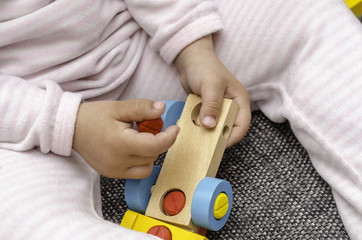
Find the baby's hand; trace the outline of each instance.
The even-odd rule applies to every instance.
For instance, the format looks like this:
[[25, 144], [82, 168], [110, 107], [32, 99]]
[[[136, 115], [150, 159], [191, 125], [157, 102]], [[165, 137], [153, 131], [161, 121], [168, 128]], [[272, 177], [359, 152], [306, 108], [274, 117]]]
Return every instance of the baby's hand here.
[[82, 103], [79, 108], [73, 141], [73, 149], [77, 151], [94, 169], [104, 176], [112, 178], [144, 178], [151, 174], [154, 162], [160, 154], [169, 149], [176, 139], [179, 129], [177, 126], [172, 126], [160, 133], [156, 135], [150, 133], [140, 132], [132, 128], [134, 122], [159, 118], [163, 113], [165, 109], [165, 102], [155, 102], [148, 100], [130, 100], [128, 101], [111, 101]]
[[182, 50], [175, 60], [175, 64], [181, 74], [181, 82], [183, 87], [187, 93], [194, 93], [202, 97], [202, 106], [200, 112], [200, 121], [204, 127], [211, 128], [216, 125], [222, 104], [223, 98], [228, 98], [233, 100], [239, 105], [239, 111], [227, 145], [229, 147], [238, 142], [244, 137], [249, 127], [251, 118], [249, 95], [246, 90], [241, 84], [224, 66], [217, 57], [215, 53], [211, 36], [207, 36], [194, 42]]

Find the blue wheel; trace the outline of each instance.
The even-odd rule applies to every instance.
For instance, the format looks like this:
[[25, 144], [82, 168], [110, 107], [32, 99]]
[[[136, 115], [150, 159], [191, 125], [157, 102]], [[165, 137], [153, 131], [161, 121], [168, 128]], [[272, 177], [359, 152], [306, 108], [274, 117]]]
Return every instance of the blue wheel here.
[[193, 221], [195, 225], [205, 228], [209, 230], [216, 231], [220, 230], [225, 224], [230, 215], [232, 205], [232, 201], [233, 195], [231, 186], [229, 182], [224, 180], [208, 177], [201, 180], [196, 189], [192, 199], [191, 208], [191, 216]]
[[151, 196], [151, 189], [153, 185], [155, 185], [161, 169], [161, 167], [155, 165], [151, 174], [149, 177], [142, 179], [127, 179], [125, 183], [124, 193], [125, 195], [125, 200], [128, 207], [131, 210], [144, 214], [145, 212]]
[[181, 101], [171, 100], [165, 100], [166, 108], [164, 113], [161, 117], [164, 122], [164, 126], [162, 130], [163, 131], [168, 127], [172, 125], [175, 125], [178, 119], [179, 119], [184, 107], [185, 103], [186, 102]]

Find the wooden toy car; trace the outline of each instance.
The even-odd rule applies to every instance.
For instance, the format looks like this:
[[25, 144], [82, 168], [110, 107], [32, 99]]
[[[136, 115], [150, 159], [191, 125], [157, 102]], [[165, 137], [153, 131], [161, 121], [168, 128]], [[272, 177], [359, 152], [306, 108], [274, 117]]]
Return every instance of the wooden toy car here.
[[[126, 181], [125, 192], [126, 203], [130, 209], [146, 215], [141, 217], [125, 217], [122, 221], [121, 225], [135, 230], [152, 233], [148, 231], [155, 226], [163, 226], [169, 229], [173, 240], [190, 239], [206, 239], [199, 235], [201, 228], [216, 231], [224, 226], [230, 214], [232, 203], [232, 190], [229, 182], [215, 178], [221, 160], [238, 111], [236, 103], [229, 99], [224, 99], [216, 128], [210, 129], [201, 126], [199, 119], [201, 104], [201, 98], [195, 95], [189, 95], [177, 124], [180, 128], [180, 132], [174, 144], [168, 151], [162, 168], [156, 166], [150, 177], [139, 180], [133, 180], [129, 179]], [[181, 237], [175, 233], [174, 227], [199, 236], [192, 238]], [[144, 222], [144, 226], [140, 227], [140, 221]], [[126, 216], [134, 214], [127, 211]]]

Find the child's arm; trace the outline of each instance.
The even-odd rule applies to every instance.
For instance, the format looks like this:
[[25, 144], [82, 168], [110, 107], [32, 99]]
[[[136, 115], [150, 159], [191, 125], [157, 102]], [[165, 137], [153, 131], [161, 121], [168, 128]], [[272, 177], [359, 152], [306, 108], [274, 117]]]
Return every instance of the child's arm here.
[[215, 55], [211, 34], [198, 40], [184, 48], [176, 58], [175, 63], [181, 75], [181, 79], [182, 85], [186, 92], [192, 92], [202, 97], [202, 107], [200, 113], [200, 119], [203, 125], [210, 128], [214, 127], [218, 118], [222, 104], [222, 98], [229, 98], [235, 101], [239, 107], [239, 111], [227, 146], [231, 146], [241, 140], [247, 132], [251, 119], [249, 95], [245, 89], [241, 84], [225, 67]]
[[80, 94], [64, 92], [57, 83], [50, 81], [46, 82], [41, 86], [36, 86], [25, 80], [18, 77], [6, 75], [0, 73], [0, 148], [16, 151], [26, 151], [37, 147], [41, 152], [45, 153], [52, 152], [60, 155], [67, 156], [71, 155], [74, 125], [79, 105], [82, 99]]
[[[233, 130], [228, 145], [229, 146], [241, 140], [247, 131], [251, 118], [250, 114], [249, 97], [243, 86], [239, 82], [223, 65], [218, 59], [214, 52], [211, 34], [222, 29], [222, 22], [218, 11], [218, 7], [213, 1], [207, 0], [177, 1], [151, 1], [147, 0], [131, 1], [125, 0], [128, 9], [134, 18], [140, 25], [151, 37], [151, 46], [155, 51], [159, 52], [162, 58], [168, 63], [174, 62], [182, 75], [182, 82], [184, 89], [188, 92], [192, 92], [200, 95], [203, 99], [204, 106], [201, 111], [201, 115], [204, 125], [213, 125], [213, 119], [217, 120], [221, 104], [222, 97], [230, 98], [238, 103], [240, 110]], [[212, 118], [205, 118], [208, 116]]]
[[185, 47], [196, 40], [204, 36], [215, 32], [221, 30], [223, 26], [218, 7], [213, 0], [186, 0], [188, 1], [166, 0], [157, 1], [149, 0], [125, 0], [126, 6], [128, 10], [136, 21], [151, 38], [150, 42], [151, 46], [155, 51], [160, 53], [161, 57], [168, 63], [172, 63], [179, 52]]
[[57, 83], [50, 81], [45, 84], [43, 88], [38, 87], [22, 79], [17, 77], [0, 74], [0, 148], [16, 151], [26, 151], [37, 147], [41, 152], [46, 153], [52, 152], [64, 156], [70, 156], [72, 147], [96, 170], [107, 177], [126, 178], [139, 178], [144, 177], [152, 171], [152, 166], [158, 155], [167, 150], [174, 142], [179, 131], [177, 126], [170, 127], [166, 131], [156, 135], [148, 133], [140, 133], [132, 129], [132, 121], [140, 121], [160, 117], [166, 108], [163, 102], [154, 105], [152, 101], [144, 100], [81, 103], [82, 98], [80, 94], [64, 92]]

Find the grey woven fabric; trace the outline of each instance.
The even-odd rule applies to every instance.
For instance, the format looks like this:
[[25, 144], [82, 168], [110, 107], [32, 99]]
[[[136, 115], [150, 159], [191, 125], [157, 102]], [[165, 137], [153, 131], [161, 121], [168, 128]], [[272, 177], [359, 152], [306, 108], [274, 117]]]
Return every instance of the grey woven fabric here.
[[[293, 134], [288, 123], [276, 124], [270, 121], [260, 112], [254, 112], [251, 126], [247, 135], [241, 142], [226, 150], [217, 177], [229, 181], [233, 188], [234, 197], [232, 212], [228, 221], [224, 228], [217, 232], [208, 232], [207, 236], [210, 240], [223, 239], [349, 239], [337, 211], [330, 188], [322, 178], [315, 171], [305, 150], [300, 144]], [[126, 209], [123, 193], [124, 180], [115, 180], [102, 177], [101, 182], [101, 187], [103, 206], [103, 212], [105, 219], [119, 224]], [[156, 163], [161, 164], [164, 154]]]

